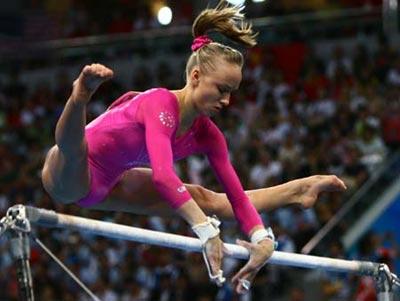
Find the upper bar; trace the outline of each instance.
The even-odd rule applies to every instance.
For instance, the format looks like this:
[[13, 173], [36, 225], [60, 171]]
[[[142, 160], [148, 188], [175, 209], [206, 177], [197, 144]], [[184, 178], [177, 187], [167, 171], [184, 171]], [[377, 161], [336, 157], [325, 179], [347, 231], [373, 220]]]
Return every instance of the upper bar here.
[[[186, 251], [201, 252], [202, 248], [201, 241], [195, 238], [143, 229], [134, 227], [68, 215], [60, 214], [50, 210], [32, 207], [26, 207], [20, 206], [18, 210], [25, 209], [26, 218], [32, 223], [51, 228], [64, 228], [87, 232], [116, 239], [121, 239], [165, 247], [181, 249]], [[353, 261], [283, 252], [275, 251], [272, 256], [268, 261], [268, 263], [279, 265], [324, 270], [334, 272], [356, 273], [361, 275], [378, 276], [379, 272], [379, 264], [377, 263], [362, 261]], [[231, 254], [229, 256], [239, 259], [248, 259], [249, 255], [248, 250], [243, 247], [237, 245], [224, 243], [225, 246]]]

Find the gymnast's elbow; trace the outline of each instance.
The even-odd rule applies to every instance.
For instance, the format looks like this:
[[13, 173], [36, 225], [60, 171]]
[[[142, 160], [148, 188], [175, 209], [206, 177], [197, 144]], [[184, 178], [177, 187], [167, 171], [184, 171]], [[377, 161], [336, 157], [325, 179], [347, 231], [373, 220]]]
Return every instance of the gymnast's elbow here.
[[173, 168], [153, 168], [152, 179], [152, 181], [156, 188], [157, 187], [163, 187], [168, 186], [168, 182], [170, 182], [170, 181], [175, 174]]

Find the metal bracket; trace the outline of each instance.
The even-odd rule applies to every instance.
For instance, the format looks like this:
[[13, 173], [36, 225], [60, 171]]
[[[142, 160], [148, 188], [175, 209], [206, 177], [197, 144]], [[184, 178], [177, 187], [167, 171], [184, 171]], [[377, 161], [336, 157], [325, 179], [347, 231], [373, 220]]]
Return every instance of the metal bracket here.
[[387, 282], [388, 285], [391, 292], [394, 289], [399, 289], [400, 287], [400, 279], [395, 274], [390, 271], [387, 265], [383, 264], [382, 263], [379, 267], [380, 277], [385, 279], [381, 280], [382, 281]]
[[8, 230], [10, 226], [10, 222], [8, 218], [5, 215], [4, 217], [0, 219], [0, 237]]
[[392, 273], [391, 276], [392, 274], [392, 279], [394, 290], [398, 291], [396, 290], [400, 291], [400, 280], [397, 275], [396, 275]]
[[400, 281], [398, 277], [390, 271], [388, 266], [385, 264], [380, 264], [378, 268], [376, 279], [377, 289], [378, 300], [381, 301], [389, 301], [393, 300], [393, 291], [400, 288]]
[[6, 216], [3, 217], [0, 221], [0, 236], [11, 230], [18, 232], [27, 233], [31, 233], [31, 225], [29, 220], [26, 214], [26, 208], [22, 205], [15, 205], [7, 210]]
[[17, 269], [17, 278], [19, 286], [19, 299], [25, 301], [34, 301], [34, 296], [32, 282], [32, 278], [29, 260], [30, 258], [30, 244], [29, 237], [31, 236], [36, 243], [54, 260], [59, 264], [62, 269], [72, 277], [83, 290], [95, 301], [100, 301], [100, 299], [95, 296], [65, 265], [31, 232], [31, 224], [28, 216], [27, 207], [20, 205], [15, 205], [7, 210], [6, 216], [0, 220], [0, 236], [6, 233], [9, 238], [10, 244], [10, 250]]
[[6, 214], [6, 218], [8, 218], [11, 223], [10, 228], [14, 230], [20, 231], [26, 233], [30, 233], [31, 229], [31, 225], [29, 219], [28, 219], [25, 206], [21, 205], [16, 205], [10, 208], [9, 208]]
[[15, 205], [7, 210], [6, 216], [0, 220], [0, 236], [7, 233], [10, 243], [10, 252], [16, 267], [17, 275], [17, 279], [19, 286], [19, 299], [26, 301], [34, 301], [34, 296], [32, 282], [32, 278], [29, 260], [30, 260], [30, 246], [29, 235], [31, 231], [31, 225], [26, 213], [26, 208], [22, 205]]

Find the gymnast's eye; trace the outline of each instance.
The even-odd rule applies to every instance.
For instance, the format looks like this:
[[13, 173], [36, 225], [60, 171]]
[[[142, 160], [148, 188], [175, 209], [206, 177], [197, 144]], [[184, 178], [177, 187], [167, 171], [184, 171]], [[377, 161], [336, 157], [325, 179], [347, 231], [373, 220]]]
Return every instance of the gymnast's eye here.
[[218, 90], [220, 94], [224, 94], [229, 92], [229, 90], [227, 90], [227, 89], [220, 86], [216, 86], [218, 87]]

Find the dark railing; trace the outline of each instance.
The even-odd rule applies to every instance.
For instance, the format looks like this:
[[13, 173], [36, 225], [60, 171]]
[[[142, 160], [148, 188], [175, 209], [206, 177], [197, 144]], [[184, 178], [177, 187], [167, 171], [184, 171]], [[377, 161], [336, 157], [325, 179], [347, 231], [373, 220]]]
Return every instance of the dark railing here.
[[[10, 39], [0, 38], [0, 61], [1, 65], [8, 64], [18, 61], [36, 60], [43, 61], [91, 57], [106, 56], [111, 53], [117, 55], [127, 53], [134, 53], [148, 55], [160, 53], [164, 54], [170, 52], [175, 53], [186, 52], [191, 40], [191, 26], [180, 26], [154, 29], [122, 34], [91, 36], [79, 38], [34, 42], [28, 42], [21, 39]], [[323, 11], [311, 13], [294, 14], [283, 16], [259, 18], [252, 20], [259, 33], [259, 40], [261, 44], [289, 41], [303, 41], [337, 37], [354, 36], [361, 33], [369, 34], [378, 32], [382, 30], [382, 9], [380, 7], [368, 9], [361, 8]]]

